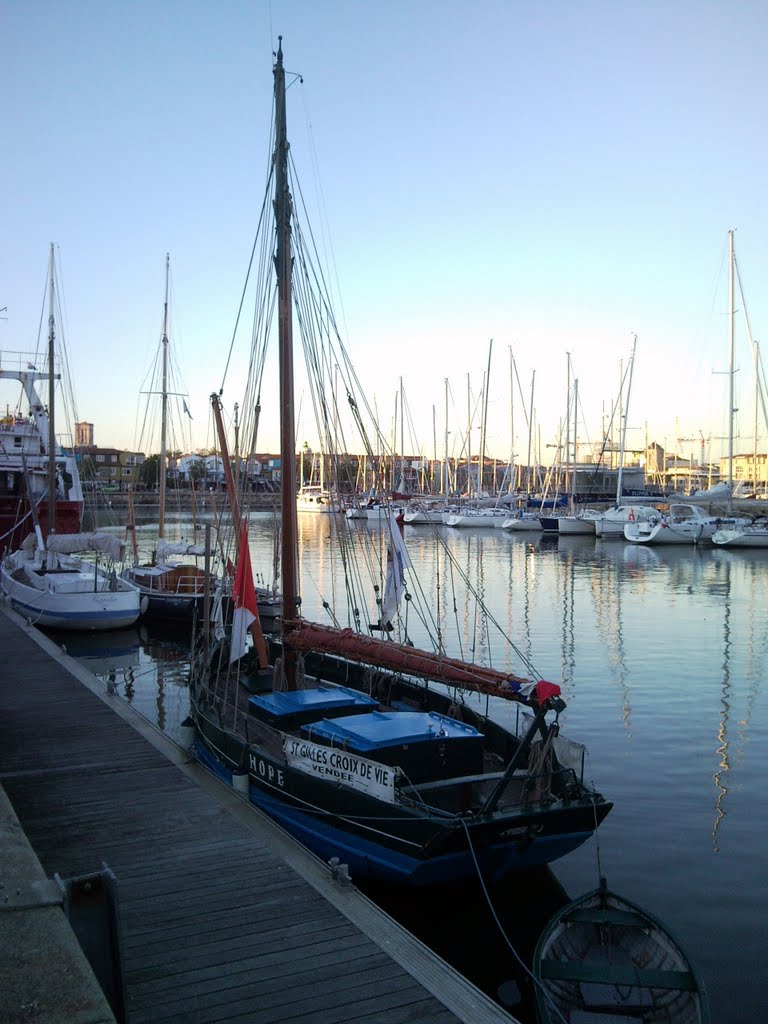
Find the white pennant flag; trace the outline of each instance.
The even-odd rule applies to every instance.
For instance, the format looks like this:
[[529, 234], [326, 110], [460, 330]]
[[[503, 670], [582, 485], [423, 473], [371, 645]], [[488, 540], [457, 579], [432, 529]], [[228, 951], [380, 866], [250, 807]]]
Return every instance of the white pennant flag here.
[[404, 542], [400, 527], [397, 522], [397, 513], [393, 512], [390, 514], [389, 533], [389, 542], [387, 556], [387, 571], [384, 592], [381, 609], [381, 627], [386, 627], [395, 617], [405, 590], [405, 569], [413, 566]]

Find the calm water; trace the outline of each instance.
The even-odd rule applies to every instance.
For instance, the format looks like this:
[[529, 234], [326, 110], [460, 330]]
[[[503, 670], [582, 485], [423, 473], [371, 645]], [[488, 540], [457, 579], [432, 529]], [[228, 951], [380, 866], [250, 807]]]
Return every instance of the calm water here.
[[[768, 888], [763, 874], [768, 843], [768, 801], [764, 794], [768, 717], [763, 682], [768, 646], [768, 553], [689, 548], [643, 548], [591, 538], [531, 539], [492, 530], [405, 527], [404, 537], [422, 585], [409, 606], [408, 634], [417, 645], [424, 642], [428, 626], [419, 617], [417, 595], [442, 630], [449, 652], [520, 672], [524, 666], [489, 626], [495, 619], [541, 675], [561, 684], [568, 705], [562, 731], [587, 745], [589, 778], [615, 805], [595, 841], [531, 879], [515, 881], [490, 897], [516, 946], [526, 955], [539, 927], [554, 907], [597, 884], [597, 849], [610, 886], [661, 917], [699, 965], [707, 982], [713, 1021], [725, 1024], [764, 1020], [767, 988], [760, 958], [765, 946]], [[186, 713], [187, 637], [141, 628], [67, 643], [70, 653], [81, 656], [145, 716], [173, 735]], [[492, 994], [505, 979], [525, 980], [478, 894], [453, 891], [392, 908]], [[330, 622], [323, 600], [336, 609], [340, 623], [348, 622], [344, 579], [354, 579], [355, 552], [362, 552], [364, 537], [379, 533], [365, 523], [351, 522], [343, 560], [331, 539], [341, 529], [335, 517], [306, 515], [300, 523], [304, 615]], [[270, 578], [273, 546], [272, 517], [266, 514], [253, 517], [252, 551], [255, 569]], [[349, 606], [359, 608], [362, 621], [375, 621], [371, 587]], [[461, 574], [482, 597], [488, 615], [482, 613]], [[457, 567], [452, 570], [437, 534], [454, 556]], [[524, 1022], [530, 1009], [525, 1002], [513, 1010]]]

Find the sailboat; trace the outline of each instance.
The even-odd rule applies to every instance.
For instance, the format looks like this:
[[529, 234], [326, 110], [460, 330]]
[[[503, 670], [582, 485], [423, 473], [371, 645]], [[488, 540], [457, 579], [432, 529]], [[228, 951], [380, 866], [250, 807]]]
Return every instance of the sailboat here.
[[[57, 533], [57, 463], [54, 420], [55, 302], [54, 249], [51, 244], [49, 275], [48, 367], [50, 395], [47, 423], [48, 428], [47, 463], [48, 492], [46, 530], [44, 534], [33, 492], [29, 493], [30, 522], [25, 538], [17, 549], [5, 555], [0, 568], [0, 585], [12, 607], [35, 625], [66, 630], [111, 630], [133, 625], [142, 611], [141, 596], [137, 588], [117, 575], [114, 563], [122, 561], [126, 547], [115, 537], [105, 533]], [[76, 554], [85, 552], [96, 553], [95, 561], [77, 558]], [[43, 418], [43, 410], [38, 410], [38, 420]]]
[[[624, 526], [658, 517], [655, 507], [639, 500], [627, 501], [623, 494], [624, 467], [629, 408], [637, 341], [635, 334], [627, 372], [628, 376], [626, 402], [620, 414], [620, 428], [621, 434], [615, 505], [604, 511], [594, 519], [594, 532], [598, 538], [617, 538], [624, 539]], [[622, 400], [623, 380], [618, 399]]]
[[[275, 261], [279, 315], [281, 478], [281, 570], [283, 609], [279, 635], [264, 642], [252, 593], [246, 519], [242, 525], [234, 590], [232, 635], [218, 644], [205, 639], [191, 672], [190, 701], [196, 759], [239, 790], [318, 855], [356, 878], [368, 877], [399, 884], [429, 885], [477, 876], [493, 879], [564, 856], [587, 841], [612, 806], [584, 780], [584, 748], [560, 736], [560, 717], [565, 707], [557, 684], [450, 657], [441, 644], [431, 651], [392, 639], [411, 561], [394, 518], [387, 523], [386, 578], [377, 621], [359, 629], [314, 623], [301, 617], [297, 550], [296, 473], [287, 471], [295, 460], [293, 334], [294, 273], [300, 273], [304, 260], [294, 257], [293, 248], [305, 236], [293, 222], [293, 197], [289, 188], [285, 73], [281, 39], [274, 61], [275, 146], [272, 165], [274, 177]], [[245, 644], [245, 627], [251, 628], [252, 646]]]
[[[712, 542], [716, 547], [739, 548], [768, 548], [768, 519], [762, 517], [753, 521], [722, 525], [712, 536]], [[729, 233], [730, 294], [729, 335], [730, 360], [729, 387], [730, 422], [729, 436], [727, 496], [731, 508], [733, 495], [733, 425], [734, 407], [733, 388], [734, 366], [734, 325], [735, 311], [734, 278], [736, 268], [733, 229]], [[761, 372], [758, 342], [752, 339], [755, 358], [755, 414], [754, 443], [755, 461], [757, 458], [757, 412], [758, 396], [761, 392]], [[761, 394], [764, 418], [766, 415], [765, 400]], [[742, 302], [746, 311], [746, 300], [742, 289], [741, 294]], [[747, 329], [751, 339], [751, 328], [747, 317]], [[757, 468], [755, 467], [755, 489], [757, 486]]]
[[[138, 565], [134, 523], [129, 521], [128, 531], [133, 533], [135, 565], [124, 568], [123, 577], [137, 587], [146, 599], [148, 615], [159, 618], [185, 621], [202, 615], [206, 578], [205, 570], [195, 562], [180, 562], [173, 559], [179, 556], [196, 557], [205, 556], [205, 545], [186, 542], [170, 543], [165, 539], [165, 519], [167, 494], [169, 337], [169, 323], [168, 319], [170, 260], [166, 253], [165, 280], [165, 294], [161, 343], [162, 368], [161, 389], [161, 430], [159, 472], [158, 540], [151, 563]], [[211, 578], [210, 587], [216, 583]]]
[[[341, 511], [340, 503], [325, 485], [324, 476], [325, 455], [321, 452], [318, 456], [313, 455], [312, 464], [309, 483], [301, 486], [296, 496], [297, 509], [302, 512], [329, 514]], [[312, 482], [316, 480], [315, 467], [316, 457], [319, 465], [318, 471], [319, 475], [318, 482]], [[288, 464], [293, 465], [293, 458]]]

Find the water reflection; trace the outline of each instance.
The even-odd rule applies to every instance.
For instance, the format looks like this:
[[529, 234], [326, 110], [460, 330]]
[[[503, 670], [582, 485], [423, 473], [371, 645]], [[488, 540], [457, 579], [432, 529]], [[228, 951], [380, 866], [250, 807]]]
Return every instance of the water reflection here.
[[718, 742], [717, 753], [720, 759], [713, 778], [717, 792], [715, 818], [712, 836], [714, 852], [719, 852], [718, 837], [719, 830], [726, 813], [724, 805], [727, 793], [726, 778], [731, 769], [728, 755], [729, 744], [727, 731], [730, 712], [731, 686], [730, 652], [731, 646], [731, 621], [730, 564], [726, 562], [724, 566], [725, 583], [724, 587], [723, 620], [723, 661], [722, 665], [723, 677], [720, 705], [721, 709], [718, 732]]
[[[612, 885], [663, 916], [709, 975], [714, 1020], [729, 1020], [726, 979], [739, 979], [745, 947], [760, 949], [759, 924], [768, 912], [762, 868], [768, 824], [768, 807], [762, 793], [768, 712], [762, 698], [764, 667], [768, 659], [768, 553], [691, 547], [658, 548], [578, 538], [533, 539], [496, 530], [458, 530], [407, 526], [403, 534], [419, 580], [409, 578], [408, 634], [417, 645], [430, 645], [436, 636], [448, 654], [483, 660], [510, 671], [525, 671], [525, 663], [563, 686], [568, 705], [562, 729], [590, 747], [590, 778], [616, 804], [599, 837]], [[386, 545], [381, 527], [361, 521], [338, 522], [337, 517], [313, 516], [300, 520], [303, 613], [321, 622], [376, 621], [376, 586], [383, 587]], [[144, 715], [171, 735], [185, 715], [189, 639], [144, 626], [115, 637], [63, 638], [70, 653], [78, 653]], [[476, 949], [466, 949], [487, 992], [502, 977], [513, 977], [508, 962], [489, 964], [503, 945], [480, 926]], [[557, 876], [574, 895], [595, 884], [594, 851], [586, 848], [554, 865]], [[252, 518], [251, 550], [255, 569], [270, 573], [274, 542], [272, 515]], [[507, 894], [510, 915], [529, 891], [525, 883]], [[722, 884], [727, 877], [740, 878], [744, 906], [734, 911], [735, 887]], [[456, 920], [454, 894], [446, 894], [446, 905]], [[493, 631], [496, 622], [518, 650]], [[373, 554], [363, 555], [368, 538], [374, 542]], [[749, 1004], [757, 997], [746, 989], [741, 993]], [[483, 613], [474, 595], [482, 596], [488, 611]], [[421, 916], [437, 915], [432, 902]], [[353, 583], [353, 598], [347, 598], [346, 582]]]
[[190, 631], [177, 625], [142, 622], [137, 627], [99, 633], [85, 633], [46, 631], [47, 635], [68, 654], [105, 682], [109, 691], [122, 697], [154, 725], [173, 739], [177, 739], [179, 726], [188, 713], [188, 685], [191, 637]]

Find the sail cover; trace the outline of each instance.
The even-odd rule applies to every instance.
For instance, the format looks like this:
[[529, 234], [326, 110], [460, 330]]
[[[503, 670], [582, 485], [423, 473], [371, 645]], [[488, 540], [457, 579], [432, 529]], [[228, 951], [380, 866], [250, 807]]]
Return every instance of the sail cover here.
[[[45, 542], [47, 551], [62, 554], [73, 554], [93, 551], [105, 554], [114, 561], [123, 561], [126, 553], [126, 542], [115, 535], [101, 532], [90, 532], [71, 534], [50, 534]], [[21, 545], [23, 550], [28, 551], [34, 549], [36, 542], [35, 534], [30, 534]]]
[[206, 552], [205, 544], [194, 544], [186, 542], [171, 543], [164, 541], [158, 541], [157, 548], [157, 555], [158, 559], [163, 559], [171, 555], [192, 556], [204, 556]]
[[283, 643], [297, 650], [323, 652], [396, 672], [401, 672], [513, 700], [540, 705], [560, 695], [560, 686], [544, 680], [530, 680], [485, 666], [464, 662], [441, 654], [371, 637], [348, 629], [339, 629], [303, 620], [284, 622]]

